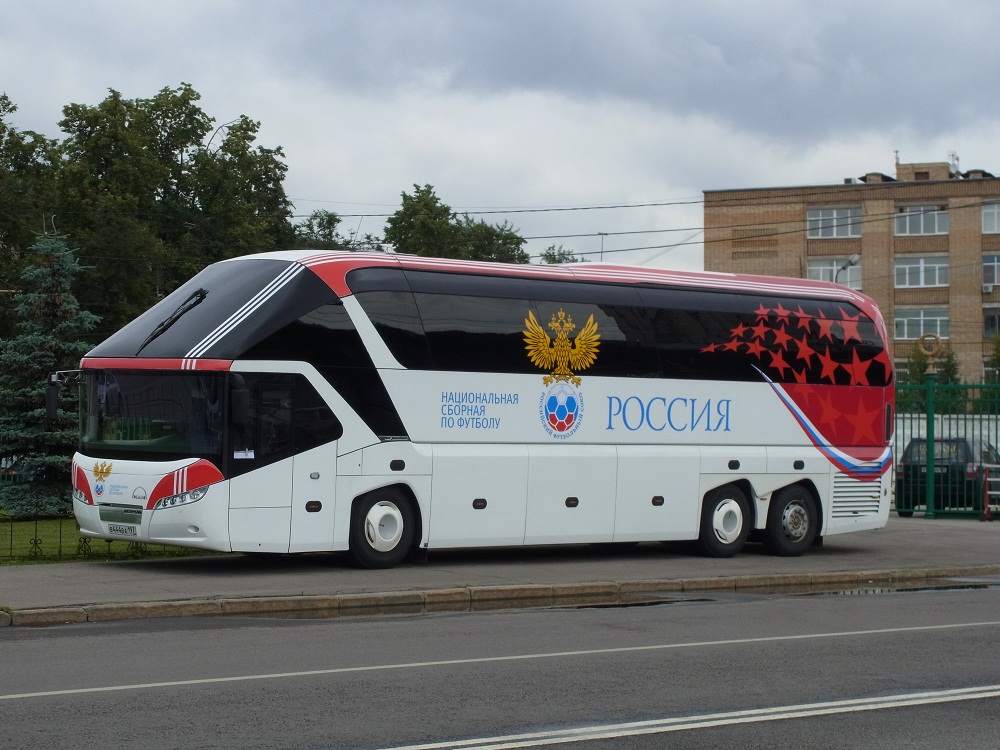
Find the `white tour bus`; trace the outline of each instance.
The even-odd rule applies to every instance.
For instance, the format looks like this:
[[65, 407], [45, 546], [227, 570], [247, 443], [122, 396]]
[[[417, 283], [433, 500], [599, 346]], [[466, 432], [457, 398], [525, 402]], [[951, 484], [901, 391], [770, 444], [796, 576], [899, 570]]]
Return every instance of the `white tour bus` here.
[[212, 265], [87, 354], [78, 371], [54, 373], [49, 386], [75, 379], [81, 384], [81, 439], [72, 463], [73, 507], [84, 536], [215, 550], [282, 553], [345, 550], [362, 566], [385, 567], [423, 550], [480, 546], [695, 540], [709, 556], [735, 555], [751, 534], [776, 555], [798, 555], [821, 537], [884, 526], [890, 503], [893, 374], [883, 319], [870, 298], [842, 286], [804, 280], [632, 268], [612, 265], [524, 266], [365, 253], [296, 251], [245, 256]]

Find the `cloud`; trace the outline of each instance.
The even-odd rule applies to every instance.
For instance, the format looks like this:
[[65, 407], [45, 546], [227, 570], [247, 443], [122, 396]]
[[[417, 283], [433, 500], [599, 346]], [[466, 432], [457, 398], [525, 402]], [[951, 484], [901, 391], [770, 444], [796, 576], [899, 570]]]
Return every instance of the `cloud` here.
[[[483, 215], [489, 222], [508, 220], [521, 230], [534, 254], [553, 243], [612, 259], [698, 265], [701, 259], [697, 244], [702, 189], [833, 183], [874, 171], [892, 173], [897, 149], [903, 161], [943, 161], [953, 149], [963, 165], [1000, 173], [994, 146], [1000, 125], [1000, 102], [989, 94], [1000, 54], [990, 35], [1000, 24], [1000, 6], [984, 0], [955, 0], [946, 11], [926, 0], [820, 3], [807, 0], [664, 2], [653, 0], [577, 0], [469, 2], [450, 0], [356, 2], [307, 0], [282, 2], [163, 0], [156, 2], [37, 0], [29, 6], [0, 5], [0, 82], [19, 109], [13, 124], [57, 136], [62, 106], [72, 102], [97, 104], [112, 87], [127, 97], [146, 97], [188, 81], [203, 95], [202, 107], [221, 124], [243, 114], [261, 122], [260, 144], [283, 147], [289, 168], [285, 186], [300, 214], [322, 207], [350, 215], [344, 226], [376, 234], [412, 184], [432, 184], [443, 201], [460, 211], [585, 207], [589, 210]], [[607, 209], [599, 206], [648, 203], [654, 206]]]

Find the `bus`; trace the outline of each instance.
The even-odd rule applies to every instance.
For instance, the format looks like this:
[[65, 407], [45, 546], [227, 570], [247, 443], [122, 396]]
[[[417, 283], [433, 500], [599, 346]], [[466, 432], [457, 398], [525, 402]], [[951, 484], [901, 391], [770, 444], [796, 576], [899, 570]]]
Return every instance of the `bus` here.
[[74, 379], [80, 385], [80, 443], [72, 461], [73, 509], [84, 537], [253, 553], [347, 552], [361, 567], [388, 567], [439, 548], [694, 540], [707, 556], [734, 556], [750, 538], [775, 555], [796, 556], [828, 536], [885, 526], [889, 509], [894, 418], [893, 369], [884, 322], [872, 299], [845, 287], [820, 281], [580, 263], [561, 266], [499, 264], [376, 253], [289, 251], [246, 256], [214, 263], [88, 353], [77, 370], [51, 374], [50, 391]]

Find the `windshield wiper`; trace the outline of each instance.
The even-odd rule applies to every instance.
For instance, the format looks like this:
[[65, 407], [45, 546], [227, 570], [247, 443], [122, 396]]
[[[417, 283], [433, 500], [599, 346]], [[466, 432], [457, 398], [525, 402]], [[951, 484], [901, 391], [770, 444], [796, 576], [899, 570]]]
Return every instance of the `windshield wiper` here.
[[146, 339], [142, 343], [136, 353], [135, 357], [150, 343], [165, 332], [167, 330], [184, 315], [203, 301], [208, 293], [206, 289], [199, 289], [194, 292], [169, 316], [158, 324]]

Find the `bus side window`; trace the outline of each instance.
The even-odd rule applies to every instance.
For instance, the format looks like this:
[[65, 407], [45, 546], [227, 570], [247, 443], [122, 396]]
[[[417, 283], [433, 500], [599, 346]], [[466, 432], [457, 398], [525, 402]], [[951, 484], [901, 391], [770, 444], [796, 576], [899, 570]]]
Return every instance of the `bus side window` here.
[[336, 440], [343, 434], [343, 427], [333, 412], [305, 377], [301, 375], [246, 373], [242, 378], [250, 393], [250, 419], [247, 425], [232, 424], [232, 440], [234, 457], [233, 472], [238, 475]]
[[256, 420], [258, 457], [266, 460], [268, 458], [289, 455], [293, 452], [292, 437], [292, 390], [289, 385], [264, 383], [259, 387]]
[[296, 376], [294, 396], [294, 448], [296, 452], [301, 452], [338, 439], [343, 435], [343, 427], [333, 412], [307, 379], [301, 376]]

